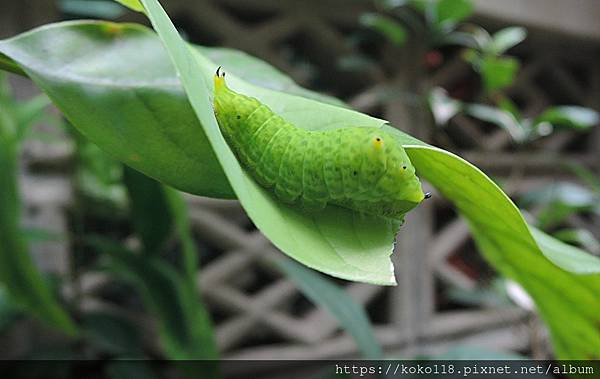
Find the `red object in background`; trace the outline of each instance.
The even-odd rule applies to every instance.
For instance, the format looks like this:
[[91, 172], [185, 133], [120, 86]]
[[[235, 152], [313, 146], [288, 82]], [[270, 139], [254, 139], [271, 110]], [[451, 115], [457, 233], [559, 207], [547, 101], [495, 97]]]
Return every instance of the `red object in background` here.
[[442, 54], [439, 51], [435, 50], [431, 50], [426, 53], [424, 57], [424, 64], [427, 69], [434, 69], [440, 66], [443, 62], [444, 58]]

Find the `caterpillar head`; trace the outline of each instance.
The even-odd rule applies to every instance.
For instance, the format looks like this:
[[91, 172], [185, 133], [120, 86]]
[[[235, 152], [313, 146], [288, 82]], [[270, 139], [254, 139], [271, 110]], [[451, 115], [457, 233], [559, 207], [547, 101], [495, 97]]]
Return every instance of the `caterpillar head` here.
[[403, 147], [395, 140], [393, 136], [383, 133], [374, 135], [371, 142], [373, 154], [379, 158], [385, 160], [386, 172], [385, 178], [379, 181], [378, 185], [387, 193], [393, 193], [396, 200], [406, 201], [408, 206], [412, 204], [412, 208], [425, 199], [425, 195], [422, 190], [420, 181], [416, 175], [415, 169], [410, 160]]

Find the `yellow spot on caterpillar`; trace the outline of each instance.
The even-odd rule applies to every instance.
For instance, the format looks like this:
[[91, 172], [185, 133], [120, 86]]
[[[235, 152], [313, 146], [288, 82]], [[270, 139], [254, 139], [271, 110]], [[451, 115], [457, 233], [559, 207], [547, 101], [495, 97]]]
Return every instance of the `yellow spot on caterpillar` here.
[[379, 150], [380, 149], [383, 147], [383, 140], [379, 137], [377, 137], [373, 139], [373, 146], [377, 149]]
[[214, 83], [215, 91], [219, 91], [223, 89], [227, 88], [227, 86], [225, 82], [225, 75], [224, 71], [221, 70], [221, 67], [219, 67], [216, 72], [214, 76]]

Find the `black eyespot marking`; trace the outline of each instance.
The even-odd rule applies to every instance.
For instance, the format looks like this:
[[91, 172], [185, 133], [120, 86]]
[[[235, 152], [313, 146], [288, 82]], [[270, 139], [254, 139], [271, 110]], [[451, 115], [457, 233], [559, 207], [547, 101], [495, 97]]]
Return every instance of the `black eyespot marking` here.
[[242, 116], [238, 115], [236, 117], [238, 120], [242, 118], [240, 117]]
[[402, 169], [405, 170], [407, 169], [407, 166], [402, 166]]
[[382, 141], [381, 140], [381, 138], [377, 137], [376, 140], [378, 142]]

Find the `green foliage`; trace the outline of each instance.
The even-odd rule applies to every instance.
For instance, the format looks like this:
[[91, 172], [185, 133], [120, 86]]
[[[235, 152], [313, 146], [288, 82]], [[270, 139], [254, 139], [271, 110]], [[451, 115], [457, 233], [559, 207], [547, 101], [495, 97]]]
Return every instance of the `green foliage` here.
[[[164, 166], [177, 167], [178, 177], [196, 181], [196, 193], [207, 195], [208, 190], [200, 178], [190, 178], [185, 173], [218, 163], [193, 156], [196, 167], [179, 164], [179, 155], [162, 153], [171, 141], [152, 129], [173, 131], [169, 110], [180, 110], [176, 117], [190, 128], [178, 127], [181, 141], [189, 141], [200, 127], [189, 109], [180, 105], [184, 98], [178, 88], [160, 86], [165, 81], [171, 82], [175, 75], [166, 63], [166, 57], [153, 36], [139, 28], [100, 23], [72, 23], [46, 28], [0, 44], [0, 51], [13, 57], [40, 86], [46, 90], [78, 128], [84, 129], [91, 140], [125, 158], [133, 148], [139, 154], [137, 162], [145, 162], [144, 168], [166, 183], [182, 182], [171, 173], [157, 170], [149, 162], [153, 154], [162, 154]], [[599, 303], [595, 293], [600, 290], [599, 275], [578, 276], [559, 268], [546, 259], [517, 209], [493, 182], [473, 166], [448, 152], [428, 146], [374, 119], [349, 110], [253, 85], [231, 74], [229, 80], [234, 89], [258, 98], [284, 117], [304, 128], [331, 128], [357, 124], [383, 127], [393, 133], [406, 148], [418, 172], [456, 205], [461, 214], [469, 221], [477, 243], [489, 261], [503, 274], [519, 282], [534, 299], [543, 317], [550, 325], [559, 356], [566, 358], [595, 356], [600, 339], [597, 328]], [[189, 49], [181, 40], [156, 2], [147, 1], [149, 13], [173, 57], [194, 108], [208, 138], [193, 140], [198, 149], [208, 152], [213, 148], [231, 184], [256, 225], [285, 252], [303, 263], [332, 274], [357, 280], [390, 282], [388, 259], [393, 231], [363, 218], [356, 227], [353, 215], [331, 209], [318, 217], [303, 215], [276, 202], [264, 194], [241, 170], [220, 135], [210, 109], [210, 79], [217, 65], [196, 50]], [[34, 63], [44, 58], [42, 49], [29, 49], [26, 55], [21, 50], [34, 41], [42, 47], [51, 34], [55, 54], [61, 45], [73, 46], [75, 40], [89, 52], [99, 48], [112, 52], [107, 56], [94, 54], [103, 64], [102, 79], [110, 78], [111, 95], [95, 86], [98, 82], [82, 80], [85, 76], [80, 74], [76, 86], [69, 75], [60, 76], [62, 70], [39, 71]], [[167, 107], [154, 106], [142, 108], [132, 101], [133, 109], [123, 110], [118, 124], [120, 133], [138, 133], [141, 124], [136, 119], [163, 120], [164, 125], [157, 122], [137, 135], [136, 145], [114, 147], [119, 143], [110, 124], [102, 124], [66, 101], [94, 104], [100, 112], [106, 103], [93, 103], [90, 93], [112, 105], [129, 98], [121, 91], [119, 83], [124, 81], [123, 70], [127, 72], [127, 92], [139, 93], [142, 89], [154, 95], [144, 99], [165, 102]], [[134, 59], [141, 56], [141, 45], [156, 55], [153, 61], [144, 56], [146, 72], [140, 73], [126, 67], [139, 67]], [[109, 37], [119, 30], [119, 52]], [[213, 182], [226, 181], [224, 176], [206, 176]], [[155, 81], [152, 85], [142, 75], [154, 75]], [[157, 151], [147, 148], [152, 140]], [[137, 259], [128, 266], [145, 263]], [[135, 45], [135, 56], [127, 52]]]
[[143, 12], [145, 11], [143, 6], [140, 2], [139, 0], [114, 0], [121, 4], [135, 11], [139, 12]]
[[487, 56], [481, 59], [480, 70], [484, 83], [484, 88], [488, 93], [492, 93], [496, 91], [510, 86], [513, 82], [520, 65], [516, 58], [506, 57]]
[[75, 159], [76, 163], [73, 182], [82, 206], [86, 206], [84, 210], [92, 214], [107, 216], [113, 219], [117, 216], [124, 216], [127, 203], [127, 192], [123, 182], [123, 168], [122, 164], [109, 156], [101, 150], [94, 144], [84, 137], [74, 128], [67, 128], [75, 142]]
[[[133, 283], [141, 294], [147, 306], [160, 320], [160, 337], [166, 353], [172, 359], [210, 359], [218, 356], [211, 322], [208, 314], [197, 292], [196, 279], [198, 254], [192, 237], [185, 205], [179, 193], [130, 168], [125, 168], [124, 181], [127, 185], [131, 214], [136, 231], [142, 242], [142, 247], [138, 255], [121, 247], [108, 245], [102, 241], [94, 243], [105, 251], [110, 250], [116, 272]], [[158, 256], [175, 234], [181, 243], [183, 274], [169, 265]]]
[[600, 123], [600, 117], [597, 112], [585, 107], [575, 106], [556, 106], [547, 109], [536, 118], [534, 123], [537, 125], [544, 123], [548, 123], [555, 126], [564, 126], [571, 129], [582, 130], [588, 129]]
[[561, 106], [549, 108], [536, 117], [524, 117], [511, 100], [504, 96], [493, 96], [497, 106], [482, 104], [466, 104], [443, 95], [443, 90], [435, 88], [430, 95], [430, 106], [434, 115], [438, 114], [435, 122], [442, 126], [448, 121], [449, 117], [443, 118], [439, 116], [443, 110], [448, 110], [448, 107], [452, 107], [452, 117], [461, 110], [473, 117], [500, 127], [508, 132], [514, 141], [520, 144], [525, 144], [541, 137], [551, 134], [556, 128], [563, 127], [581, 132], [598, 124], [598, 113], [588, 108], [573, 106]]
[[109, 265], [110, 270], [132, 284], [140, 294], [153, 315], [157, 318], [160, 338], [167, 357], [171, 359], [213, 359], [217, 357], [217, 353], [208, 315], [205, 309], [199, 300], [194, 287], [190, 286], [187, 280], [182, 280], [180, 274], [165, 262], [155, 257], [147, 257], [129, 250], [118, 244], [99, 237], [88, 237], [88, 244], [111, 258]]
[[137, 234], [141, 240], [144, 254], [155, 255], [161, 252], [164, 248], [172, 233], [173, 224], [172, 226], [173, 219], [165, 192], [166, 189], [158, 182], [130, 168], [125, 167], [124, 172], [124, 182], [128, 191], [129, 203], [134, 226]]
[[18, 305], [14, 303], [7, 291], [4, 285], [0, 284], [0, 335], [14, 323], [21, 315], [22, 311]]
[[295, 283], [302, 292], [306, 296], [316, 304], [327, 310], [338, 319], [343, 328], [347, 330], [354, 339], [365, 359], [382, 359], [382, 351], [380, 346], [376, 339], [368, 318], [363, 308], [356, 304], [352, 298], [343, 290], [321, 276], [317, 273], [298, 264], [293, 261], [287, 259], [278, 261], [278, 265], [291, 281]]
[[471, 0], [439, 0], [436, 5], [435, 10], [436, 17], [435, 22], [441, 25], [455, 25], [473, 14], [474, 6]]
[[526, 30], [522, 27], [507, 27], [496, 32], [491, 39], [487, 45], [482, 46], [485, 51], [489, 53], [497, 56], [505, 53], [506, 51], [524, 41], [527, 35]]
[[597, 273], [600, 268], [600, 257], [586, 253], [570, 245], [568, 245], [550, 236], [535, 228], [531, 227], [531, 230], [538, 243], [543, 250], [546, 257], [559, 266], [574, 272], [582, 274], [592, 274]]
[[372, 13], [365, 13], [360, 18], [360, 22], [362, 25], [373, 29], [380, 33], [397, 46], [401, 46], [405, 43], [407, 36], [407, 32], [403, 25], [391, 18], [383, 15]]
[[562, 229], [551, 234], [559, 240], [567, 243], [572, 245], [576, 245], [580, 246], [587, 251], [595, 255], [600, 255], [600, 243], [591, 232], [585, 229]]
[[37, 101], [34, 107], [30, 104], [19, 105], [12, 99], [9, 87], [4, 75], [0, 73], [0, 184], [0, 242], [0, 282], [4, 285], [12, 300], [24, 307], [43, 321], [70, 335], [75, 335], [77, 331], [75, 326], [67, 314], [58, 303], [42, 275], [35, 266], [27, 250], [27, 244], [24, 235], [21, 231], [21, 207], [17, 184], [17, 161], [19, 150], [20, 140], [29, 124], [38, 118], [38, 113], [45, 107], [40, 107]]
[[561, 223], [570, 215], [584, 211], [593, 211], [600, 214], [600, 195], [583, 186], [567, 182], [557, 182], [557, 183], [537, 189], [531, 190], [523, 195], [520, 202], [525, 206], [536, 206], [540, 208], [537, 217], [537, 226], [543, 229], [548, 229]]
[[[475, 168], [466, 162], [455, 158], [450, 153], [437, 149], [406, 146], [414, 165], [421, 170], [422, 175], [446, 197], [452, 200], [458, 210], [469, 222], [475, 241], [484, 255], [497, 271], [519, 283], [533, 299], [542, 317], [550, 327], [557, 355], [563, 358], [587, 358], [596, 357], [600, 348], [600, 333], [596, 326], [600, 320], [600, 299], [595, 295], [600, 289], [600, 259], [575, 248], [567, 249], [551, 237], [532, 229], [532, 237], [520, 228], [527, 227], [517, 209], [511, 202], [501, 200], [506, 197], [491, 180], [476, 180], [470, 173]], [[568, 271], [592, 274], [588, 276], [578, 276]]]

